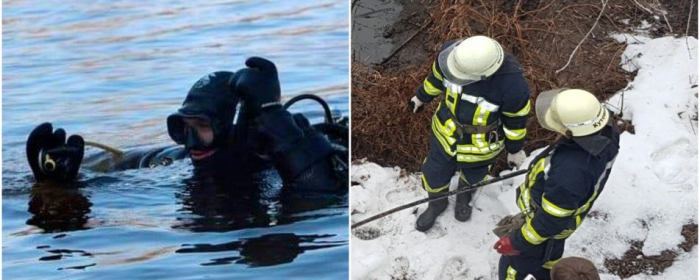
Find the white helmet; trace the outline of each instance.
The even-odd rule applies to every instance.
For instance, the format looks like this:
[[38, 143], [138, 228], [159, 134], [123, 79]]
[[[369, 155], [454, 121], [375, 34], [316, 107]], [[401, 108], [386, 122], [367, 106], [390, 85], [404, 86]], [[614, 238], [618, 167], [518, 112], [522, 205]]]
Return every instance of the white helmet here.
[[486, 36], [473, 36], [457, 42], [441, 52], [438, 57], [440, 68], [447, 79], [452, 83], [458, 85], [466, 85], [481, 80], [494, 74], [500, 67], [504, 60], [504, 51], [498, 42]]
[[598, 132], [603, 129], [608, 122], [610, 118], [608, 110], [588, 91], [577, 89], [564, 89], [556, 89], [544, 92], [537, 97], [536, 104], [536, 113], [539, 123], [546, 129], [565, 134], [570, 130], [573, 137], [580, 137], [590, 135]]

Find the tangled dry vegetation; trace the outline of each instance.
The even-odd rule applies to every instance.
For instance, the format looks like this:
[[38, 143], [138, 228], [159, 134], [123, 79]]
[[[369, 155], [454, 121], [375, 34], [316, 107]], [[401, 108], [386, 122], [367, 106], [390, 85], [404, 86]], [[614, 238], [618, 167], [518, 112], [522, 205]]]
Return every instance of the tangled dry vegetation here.
[[[642, 19], [654, 23], [651, 33], [666, 34], [672, 29], [682, 35], [687, 25], [679, 16], [669, 15], [672, 20], [668, 25], [664, 18], [656, 19], [646, 10], [656, 11], [661, 3], [656, 0], [643, 0], [563, 1], [552, 0], [528, 1], [442, 1], [424, 7], [428, 15], [422, 24], [413, 24], [417, 34], [400, 52], [409, 55], [417, 49], [429, 54], [419, 63], [409, 63], [397, 55], [380, 65], [370, 66], [352, 63], [352, 103], [353, 159], [365, 158], [384, 166], [397, 166], [416, 172], [427, 152], [431, 115], [436, 107], [438, 99], [417, 115], [409, 113], [407, 103], [423, 80], [441, 44], [446, 41], [467, 36], [483, 34], [496, 39], [520, 61], [534, 101], [538, 92], [559, 87], [583, 88], [592, 92], [602, 101], [625, 87], [634, 74], [623, 72], [619, 66], [620, 57], [625, 48], [624, 44], [617, 43], [607, 35], [612, 32], [629, 32], [629, 26], [638, 26]], [[528, 125], [526, 152], [548, 145], [555, 137], [553, 133], [542, 129], [532, 117]], [[495, 172], [503, 165], [505, 156], [501, 154]], [[404, 39], [395, 38], [399, 43]]]

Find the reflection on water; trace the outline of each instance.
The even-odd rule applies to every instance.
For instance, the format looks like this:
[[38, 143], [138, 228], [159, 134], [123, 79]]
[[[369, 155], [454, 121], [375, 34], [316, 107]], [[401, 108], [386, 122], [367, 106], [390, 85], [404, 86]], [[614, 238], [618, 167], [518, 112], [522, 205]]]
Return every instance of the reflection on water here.
[[66, 188], [55, 186], [47, 186], [35, 185], [31, 192], [28, 210], [33, 216], [27, 220], [26, 224], [38, 227], [47, 233], [80, 230], [87, 228], [88, 215], [92, 204], [86, 196], [82, 194], [80, 189], [70, 188]]
[[241, 240], [220, 244], [184, 244], [185, 248], [177, 250], [176, 253], [196, 253], [219, 252], [237, 252], [239, 256], [228, 257], [212, 259], [210, 262], [204, 263], [201, 265], [220, 265], [233, 263], [250, 265], [251, 267], [262, 266], [269, 266], [292, 262], [297, 256], [307, 251], [322, 249], [345, 245], [348, 242], [340, 241], [318, 241], [334, 236], [330, 235], [305, 235], [299, 236], [292, 233], [281, 233], [279, 234], [270, 234], [252, 238], [245, 238]]
[[[104, 174], [83, 170], [81, 182], [68, 187], [35, 184], [25, 158], [24, 143], [32, 128], [42, 122], [51, 121], [71, 134], [81, 134], [85, 139], [127, 149], [171, 145], [165, 126], [165, 117], [178, 108], [191, 84], [204, 74], [219, 70], [237, 70], [249, 55], [267, 56], [278, 64], [284, 99], [303, 93], [314, 93], [326, 98], [335, 114], [348, 115], [348, 2], [339, 0], [300, 3], [293, 1], [160, 1], [147, 4], [131, 0], [107, 1], [55, 2], [29, 1], [3, 1], [3, 276], [9, 279], [37, 278], [44, 279], [206, 278], [221, 279], [257, 277], [274, 278], [347, 278], [348, 262], [347, 197], [287, 193], [281, 190], [279, 178], [273, 175], [250, 179], [263, 187], [246, 192], [236, 191], [238, 186], [248, 184], [232, 174], [227, 178], [195, 177], [189, 160], [179, 161], [169, 166]], [[294, 112], [303, 112], [315, 123], [323, 120], [322, 112], [314, 102], [301, 102], [292, 108]], [[87, 156], [97, 152], [88, 148]]]

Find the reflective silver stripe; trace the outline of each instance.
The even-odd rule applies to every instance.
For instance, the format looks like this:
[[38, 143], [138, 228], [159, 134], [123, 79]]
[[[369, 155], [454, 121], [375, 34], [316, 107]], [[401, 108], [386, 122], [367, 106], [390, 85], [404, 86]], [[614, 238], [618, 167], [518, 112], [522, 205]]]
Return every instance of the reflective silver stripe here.
[[589, 210], [588, 209], [593, 201], [597, 196], [599, 193], [600, 188], [602, 181], [605, 177], [607, 171], [611, 169], [615, 161], [617, 156], [615, 156], [612, 160], [607, 163], [605, 169], [599, 178], [594, 188], [594, 193], [582, 207], [578, 208], [574, 214], [577, 215], [584, 212], [584, 211]]
[[[486, 110], [481, 110], [477, 118], [477, 124], [479, 125], [483, 125], [485, 126], [486, 124], [484, 119]], [[484, 109], [483, 106], [482, 109]], [[464, 93], [463, 96], [465, 95]]]
[[446, 79], [444, 79], [443, 84], [446, 88], [453, 92], [461, 95], [461, 99], [478, 105], [482, 107], [486, 110], [492, 112], [496, 112], [499, 110], [500, 106], [489, 102], [482, 97], [478, 97], [470, 95], [463, 93], [463, 87], [452, 83]]
[[450, 82], [449, 80], [445, 79], [443, 81], [443, 86], [444, 84], [445, 88], [450, 90], [455, 93], [459, 93], [458, 94], [462, 92], [462, 86], [457, 85]]
[[483, 138], [484, 134], [473, 134], [476, 140], [476, 143], [472, 143], [476, 146], [479, 147], [485, 147], [488, 145], [484, 142]]
[[551, 167], [551, 158], [553, 154], [556, 149], [555, 149], [545, 158], [544, 169], [544, 179], [547, 180], [548, 180], [548, 172], [550, 171]]
[[593, 124], [598, 121], [601, 120], [604, 114], [603, 115], [603, 110], [605, 110], [602, 105], [601, 106], [597, 115], [593, 118], [589, 120], [583, 122], [577, 123], [561, 123], [565, 126], [570, 128]]
[[597, 193], [599, 192], [601, 183], [603, 179], [604, 179], [607, 172], [607, 171], [611, 169], [616, 159], [617, 155], [612, 159], [612, 160], [607, 163], [605, 169], [598, 179], [596, 184], [595, 187], [595, 193]]
[[478, 100], [478, 97], [466, 94], [465, 94], [461, 96], [461, 99], [472, 103], [477, 104]]
[[563, 208], [562, 208], [558, 206], [546, 199], [545, 195], [543, 195], [541, 199], [541, 204], [543, 209], [551, 215], [553, 216], [560, 217], [567, 217], [572, 215], [575, 211], [576, 210], [571, 210]]
[[484, 109], [491, 112], [496, 112], [499, 110], [500, 106], [489, 102], [482, 97], [478, 97], [464, 93], [462, 94], [461, 95], [461, 99], [472, 103], [480, 106]]
[[[517, 138], [526, 134], [526, 129], [519, 129], [511, 130], [504, 126], [503, 125], [503, 129], [505, 133], [513, 138]], [[514, 132], [516, 131], [522, 131], [520, 132]]]
[[485, 147], [481, 147], [470, 145], [457, 145], [457, 151], [463, 153], [478, 153], [495, 152], [499, 152], [502, 147], [504, 141], [500, 141], [496, 143], [491, 143], [490, 145]]

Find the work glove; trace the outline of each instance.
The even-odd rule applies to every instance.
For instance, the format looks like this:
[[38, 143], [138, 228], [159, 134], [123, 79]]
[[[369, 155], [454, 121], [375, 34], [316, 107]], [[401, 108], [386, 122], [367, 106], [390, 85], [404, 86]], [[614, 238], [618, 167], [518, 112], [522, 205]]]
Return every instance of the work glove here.
[[520, 251], [516, 250], [512, 245], [509, 236], [505, 236], [502, 238], [497, 242], [495, 244], [493, 248], [500, 254], [507, 256], [516, 256], [520, 254]]
[[491, 231], [500, 238], [507, 236], [520, 229], [524, 225], [526, 221], [525, 216], [522, 212], [515, 215], [509, 215], [504, 217], [498, 222], [496, 227]]
[[82, 137], [78, 135], [71, 135], [66, 142], [66, 134], [64, 130], [59, 128], [54, 131], [51, 123], [43, 123], [35, 128], [29, 135], [26, 145], [26, 151], [28, 162], [36, 180], [39, 182], [47, 180], [58, 182], [68, 182], [74, 180], [77, 176], [84, 153], [84, 141]]
[[416, 97], [418, 96], [414, 96], [409, 102], [408, 107], [409, 105], [409, 110], [412, 110], [413, 113], [417, 113], [421, 111], [422, 111], [422, 105], [425, 104]]
[[239, 69], [228, 83], [233, 86], [234, 92], [238, 94], [243, 101], [243, 108], [246, 113], [255, 116], [259, 115], [262, 109], [273, 108], [282, 108], [280, 101], [281, 94], [277, 70], [274, 63], [266, 59], [258, 57], [249, 57], [245, 63], [248, 68]]
[[514, 168], [518, 169], [522, 165], [526, 157], [525, 151], [521, 150], [513, 154], [509, 153], [507, 157], [507, 161], [510, 168], [516, 167]]

